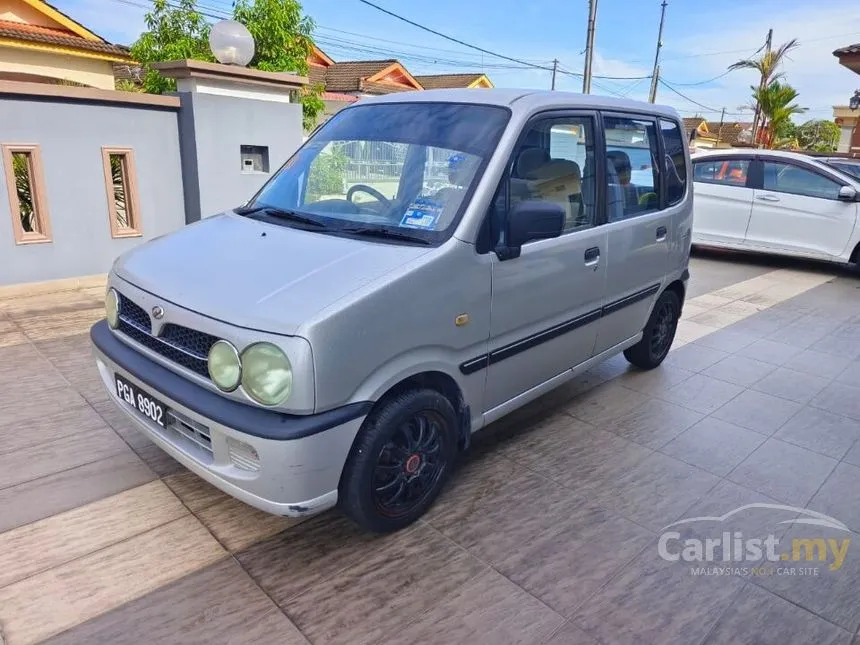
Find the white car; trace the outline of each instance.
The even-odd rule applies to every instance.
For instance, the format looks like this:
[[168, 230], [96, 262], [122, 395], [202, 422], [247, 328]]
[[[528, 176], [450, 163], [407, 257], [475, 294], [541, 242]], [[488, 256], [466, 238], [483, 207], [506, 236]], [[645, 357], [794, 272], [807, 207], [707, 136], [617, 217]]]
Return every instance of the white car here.
[[694, 245], [781, 254], [844, 263], [858, 264], [860, 249], [860, 182], [809, 157], [798, 153], [753, 149], [726, 149], [698, 153], [692, 156], [695, 199], [692, 241]]

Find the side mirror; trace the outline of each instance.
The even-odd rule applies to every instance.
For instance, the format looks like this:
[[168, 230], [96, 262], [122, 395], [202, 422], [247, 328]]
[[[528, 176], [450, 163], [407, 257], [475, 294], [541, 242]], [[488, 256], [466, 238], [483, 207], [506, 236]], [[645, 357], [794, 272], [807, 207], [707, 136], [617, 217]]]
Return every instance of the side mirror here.
[[556, 203], [540, 200], [527, 200], [515, 204], [508, 213], [506, 230], [505, 243], [495, 250], [500, 260], [519, 258], [521, 246], [529, 241], [554, 238], [560, 236], [563, 230], [565, 219], [565, 212], [562, 206]]
[[858, 200], [858, 193], [853, 187], [847, 186], [842, 186], [839, 191], [838, 195], [838, 199], [844, 201], [849, 201], [849, 202]]

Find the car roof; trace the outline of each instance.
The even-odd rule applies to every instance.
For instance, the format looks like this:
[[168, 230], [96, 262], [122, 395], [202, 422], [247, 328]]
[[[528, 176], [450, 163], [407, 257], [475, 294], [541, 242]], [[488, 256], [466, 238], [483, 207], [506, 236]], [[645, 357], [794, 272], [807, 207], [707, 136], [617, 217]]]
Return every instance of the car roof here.
[[696, 150], [692, 155], [697, 159], [711, 157], [738, 156], [756, 156], [767, 157], [777, 159], [790, 159], [806, 161], [815, 160], [817, 159], [803, 153], [789, 151], [751, 148], [719, 148], [713, 149]]
[[634, 111], [665, 116], [680, 121], [678, 113], [671, 107], [619, 98], [569, 92], [520, 89], [488, 89], [465, 88], [461, 89], [441, 89], [394, 93], [386, 95], [364, 98], [354, 105], [364, 105], [376, 103], [440, 102], [494, 105], [509, 107], [514, 112], [530, 113], [542, 109], [593, 109]]

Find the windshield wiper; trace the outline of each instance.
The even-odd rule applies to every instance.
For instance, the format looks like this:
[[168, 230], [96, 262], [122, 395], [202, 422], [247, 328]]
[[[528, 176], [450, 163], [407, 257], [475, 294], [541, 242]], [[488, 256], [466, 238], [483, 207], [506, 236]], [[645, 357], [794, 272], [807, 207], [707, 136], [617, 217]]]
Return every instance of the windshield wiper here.
[[361, 236], [372, 237], [400, 240], [406, 242], [415, 243], [423, 245], [430, 245], [431, 242], [423, 238], [410, 234], [392, 230], [373, 227], [345, 227], [338, 230], [348, 233]]
[[240, 207], [234, 209], [234, 212], [240, 215], [245, 216], [261, 213], [268, 216], [286, 220], [297, 223], [320, 228], [327, 228], [327, 225], [315, 219], [303, 215], [293, 210], [285, 209], [267, 205]]

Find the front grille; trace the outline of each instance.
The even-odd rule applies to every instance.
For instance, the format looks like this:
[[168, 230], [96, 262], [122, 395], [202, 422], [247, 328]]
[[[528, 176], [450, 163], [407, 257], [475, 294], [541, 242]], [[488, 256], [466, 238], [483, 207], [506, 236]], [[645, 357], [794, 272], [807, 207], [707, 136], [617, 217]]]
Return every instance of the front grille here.
[[164, 325], [157, 337], [151, 334], [151, 322], [148, 314], [139, 306], [120, 293], [120, 307], [118, 331], [165, 358], [204, 377], [209, 378], [207, 358], [210, 348], [218, 339], [212, 335], [170, 323]]
[[173, 409], [167, 410], [167, 428], [177, 433], [211, 455], [212, 451], [210, 432], [208, 427], [193, 420], [181, 413]]

